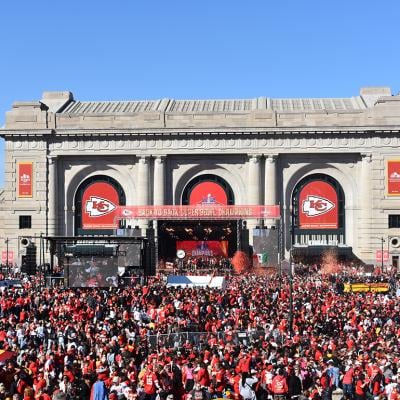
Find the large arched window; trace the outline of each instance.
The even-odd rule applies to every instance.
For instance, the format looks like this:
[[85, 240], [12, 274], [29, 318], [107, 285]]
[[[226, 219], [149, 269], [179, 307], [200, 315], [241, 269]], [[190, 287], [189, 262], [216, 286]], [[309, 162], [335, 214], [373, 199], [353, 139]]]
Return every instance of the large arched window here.
[[233, 191], [229, 184], [222, 178], [216, 175], [210, 174], [204, 174], [194, 178], [188, 183], [183, 192], [182, 199], [182, 205], [197, 204], [217, 204], [234, 205], [234, 196]]
[[295, 245], [336, 245], [345, 243], [345, 198], [343, 190], [341, 186], [335, 179], [328, 175], [324, 174], [312, 174], [301, 180], [296, 186], [293, 192], [292, 199], [292, 213], [291, 217], [292, 235], [292, 243]]
[[115, 211], [117, 206], [126, 204], [125, 194], [120, 184], [114, 179], [108, 176], [102, 175], [97, 175], [89, 178], [80, 185], [75, 196], [75, 234], [108, 234], [112, 233], [114, 229], [118, 228], [120, 223], [115, 218]]

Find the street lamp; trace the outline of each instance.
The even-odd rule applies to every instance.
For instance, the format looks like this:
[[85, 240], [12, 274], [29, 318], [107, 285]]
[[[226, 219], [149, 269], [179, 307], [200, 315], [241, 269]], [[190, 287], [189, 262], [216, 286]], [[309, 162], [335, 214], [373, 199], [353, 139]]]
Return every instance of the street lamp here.
[[383, 274], [384, 266], [384, 260], [383, 262], [384, 258], [383, 249], [385, 240], [382, 236], [381, 239], [381, 270]]

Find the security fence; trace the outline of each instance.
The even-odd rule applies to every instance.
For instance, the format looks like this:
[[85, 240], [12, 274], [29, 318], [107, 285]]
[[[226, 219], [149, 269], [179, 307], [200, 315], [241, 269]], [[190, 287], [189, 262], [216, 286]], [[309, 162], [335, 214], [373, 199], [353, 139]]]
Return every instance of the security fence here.
[[236, 331], [232, 332], [218, 332], [214, 333], [208, 332], [180, 332], [164, 334], [149, 335], [147, 336], [149, 348], [154, 351], [164, 347], [177, 349], [184, 348], [186, 344], [189, 344], [196, 347], [201, 350], [208, 344], [230, 343], [237, 345], [243, 344], [244, 346], [248, 346], [258, 341], [264, 340], [265, 335], [265, 331], [261, 330], [256, 330], [254, 331], [250, 331], [240, 332]]
[[[45, 287], [68, 287], [68, 281], [65, 277], [61, 276], [52, 276], [48, 275], [44, 277]], [[131, 276], [129, 277], [118, 277], [118, 287], [134, 287], [139, 284], [143, 284], [143, 276]], [[88, 286], [79, 286], [82, 287], [90, 287]]]

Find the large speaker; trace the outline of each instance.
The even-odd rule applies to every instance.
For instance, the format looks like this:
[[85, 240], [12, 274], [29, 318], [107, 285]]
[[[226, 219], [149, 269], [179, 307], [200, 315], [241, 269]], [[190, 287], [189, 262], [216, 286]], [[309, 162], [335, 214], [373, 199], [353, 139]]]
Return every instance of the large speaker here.
[[143, 258], [144, 276], [154, 276], [156, 273], [156, 260], [155, 237], [155, 230], [152, 228], [147, 228], [146, 231], [146, 236], [148, 240], [145, 242]]
[[240, 245], [238, 250], [242, 251], [249, 255], [250, 251], [249, 242], [249, 231], [247, 227], [247, 222], [245, 221], [243, 221], [243, 223], [239, 230], [239, 234], [240, 236], [239, 241]]
[[37, 263], [36, 258], [36, 245], [32, 243], [30, 243], [26, 248], [26, 255], [22, 256], [21, 272], [25, 273], [29, 275], [33, 275], [36, 274]]
[[120, 243], [118, 251], [120, 255], [118, 258], [118, 263], [119, 267], [137, 267], [137, 268], [141, 267], [142, 261], [142, 242], [134, 242], [121, 244]]

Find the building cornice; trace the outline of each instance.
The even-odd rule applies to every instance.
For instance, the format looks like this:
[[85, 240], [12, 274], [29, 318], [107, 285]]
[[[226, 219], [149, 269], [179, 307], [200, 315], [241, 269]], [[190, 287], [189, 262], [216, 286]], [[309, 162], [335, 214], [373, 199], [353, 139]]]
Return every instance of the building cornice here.
[[266, 128], [222, 129], [124, 129], [65, 129], [29, 130], [25, 129], [21, 130], [11, 129], [0, 129], [0, 137], [5, 138], [16, 136], [33, 137], [45, 136], [46, 137], [52, 136], [57, 137], [83, 137], [88, 136], [92, 137], [141, 135], [158, 136], [180, 136], [197, 135], [201, 136], [214, 135], [224, 136], [225, 135], [269, 135], [290, 134], [294, 135], [309, 134], [369, 134], [378, 135], [382, 133], [387, 134], [400, 134], [400, 126], [378, 126], [362, 127], [358, 126], [356, 127], [327, 127], [315, 129], [316, 128]]

